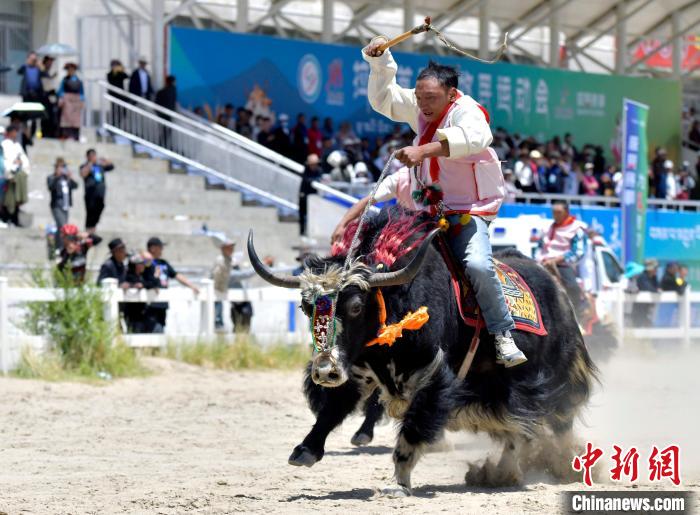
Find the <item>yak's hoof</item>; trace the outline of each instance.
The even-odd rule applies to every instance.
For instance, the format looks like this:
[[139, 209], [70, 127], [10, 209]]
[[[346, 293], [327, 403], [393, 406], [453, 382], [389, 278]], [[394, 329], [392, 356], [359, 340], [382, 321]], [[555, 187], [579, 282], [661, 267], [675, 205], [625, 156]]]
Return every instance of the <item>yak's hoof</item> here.
[[302, 445], [298, 445], [293, 451], [288, 460], [288, 464], [295, 466], [303, 466], [310, 467], [312, 466], [322, 458], [315, 455], [307, 448]]
[[351, 440], [351, 444], [357, 446], [363, 446], [369, 444], [372, 440], [374, 436], [358, 431], [353, 436]]
[[411, 492], [410, 489], [401, 485], [394, 485], [382, 489], [380, 493], [381, 497], [394, 498], [403, 498], [411, 496]]

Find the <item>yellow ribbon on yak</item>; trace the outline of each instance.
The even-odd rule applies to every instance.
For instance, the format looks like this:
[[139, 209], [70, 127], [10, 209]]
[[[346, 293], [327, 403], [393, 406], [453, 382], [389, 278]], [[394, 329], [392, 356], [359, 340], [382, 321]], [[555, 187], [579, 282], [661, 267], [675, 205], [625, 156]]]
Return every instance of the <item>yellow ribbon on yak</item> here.
[[379, 307], [379, 315], [380, 327], [377, 337], [366, 344], [366, 346], [381, 345], [385, 345], [392, 346], [398, 338], [402, 336], [403, 330], [417, 330], [424, 326], [429, 320], [428, 307], [422, 306], [414, 312], [408, 312], [401, 321], [387, 326], [386, 323], [386, 308], [383, 296], [380, 289], [377, 289], [377, 299]]

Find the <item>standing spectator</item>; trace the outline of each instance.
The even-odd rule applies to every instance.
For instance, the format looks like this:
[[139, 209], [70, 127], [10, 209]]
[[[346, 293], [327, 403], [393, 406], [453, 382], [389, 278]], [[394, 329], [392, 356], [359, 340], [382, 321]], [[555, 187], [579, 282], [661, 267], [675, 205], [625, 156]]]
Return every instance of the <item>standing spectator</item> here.
[[[112, 86], [121, 90], [124, 90], [124, 82], [129, 76], [125, 71], [121, 62], [117, 59], [113, 59], [110, 63], [110, 71], [106, 74], [107, 82]], [[112, 103], [111, 109], [112, 117], [112, 123], [117, 127], [121, 127], [121, 122], [125, 115], [125, 111], [123, 107]], [[120, 100], [126, 100], [126, 97], [114, 92], [110, 92], [111, 95]]]
[[308, 195], [316, 193], [315, 189], [312, 185], [313, 182], [319, 180], [322, 174], [319, 158], [317, 154], [309, 154], [306, 161], [306, 165], [303, 174], [299, 195], [299, 213], [300, 235], [305, 236], [306, 232], [308, 205]]
[[[217, 294], [226, 296], [228, 289], [229, 281], [232, 268], [232, 258], [235, 247], [235, 242], [227, 239], [220, 242], [220, 247], [221, 255], [217, 256], [216, 260], [211, 272], [211, 277], [214, 282], [214, 289]], [[220, 331], [224, 326], [223, 317], [223, 301], [216, 300], [215, 303], [215, 328]]]
[[247, 138], [252, 138], [252, 134], [253, 130], [250, 123], [251, 121], [251, 112], [242, 107], [237, 110], [237, 119], [235, 125], [237, 133]]
[[676, 198], [680, 200], [686, 200], [690, 199], [694, 190], [696, 186], [696, 182], [695, 178], [691, 175], [689, 170], [690, 166], [688, 161], [684, 161], [681, 168], [679, 176], [679, 192]]
[[137, 96], [150, 100], [153, 96], [154, 91], [150, 75], [146, 68], [148, 63], [145, 57], [141, 57], [138, 62], [138, 67], [131, 75], [129, 83], [129, 92]]
[[278, 118], [278, 126], [273, 130], [269, 148], [289, 158], [292, 158], [292, 153], [290, 133], [288, 126], [289, 118], [286, 113], [281, 113]]
[[56, 225], [56, 249], [61, 250], [63, 241], [61, 237], [61, 228], [68, 223], [69, 215], [69, 210], [72, 205], [72, 191], [78, 187], [77, 182], [73, 180], [70, 170], [67, 167], [63, 158], [58, 157], [54, 165], [54, 172], [47, 177], [47, 185], [51, 195], [50, 204], [51, 211]]
[[322, 142], [323, 136], [321, 131], [319, 128], [319, 118], [315, 116], [311, 118], [311, 125], [308, 131], [308, 154], [315, 154], [320, 157], [322, 150]]
[[[155, 103], [160, 106], [171, 111], [176, 111], [177, 103], [176, 76], [172, 75], [168, 75], [165, 80], [165, 86], [156, 93], [155, 99]], [[168, 149], [170, 148], [171, 136], [171, 127], [161, 126], [161, 139], [160, 144], [164, 147]], [[162, 112], [158, 112], [157, 115], [167, 121], [171, 120], [170, 116]]]
[[353, 131], [350, 122], [345, 121], [341, 123], [339, 130], [335, 136], [335, 140], [337, 144], [342, 145], [345, 140], [355, 140], [358, 138]]
[[[674, 165], [673, 161], [667, 159], [663, 162], [663, 166], [660, 171], [655, 171], [655, 197], [661, 199], [668, 199], [670, 194], [675, 196], [675, 188], [672, 182], [673, 178], [673, 171]], [[671, 181], [668, 181], [670, 177]]]
[[542, 157], [541, 153], [536, 150], [528, 151], [527, 146], [522, 146], [520, 152], [520, 157], [515, 163], [514, 170], [516, 177], [516, 185], [524, 192], [537, 192], [537, 165], [535, 160]]
[[656, 189], [658, 185], [660, 176], [664, 175], [664, 166], [667, 159], [667, 153], [665, 148], [660, 147], [655, 150], [655, 156], [651, 163], [649, 179], [649, 189], [648, 193], [649, 197], [664, 198], [662, 197], [658, 197]]
[[60, 119], [61, 138], [71, 138], [77, 141], [80, 137], [80, 131], [82, 118], [81, 114], [85, 98], [83, 84], [79, 77], [76, 75], [78, 67], [76, 63], [68, 62], [64, 67], [67, 73], [61, 82], [57, 91], [58, 103], [61, 112]]
[[664, 273], [661, 280], [660, 287], [662, 291], [673, 291], [679, 294], [683, 294], [687, 286], [687, 282], [683, 278], [679, 277], [679, 265], [675, 262], [669, 262], [666, 266]]
[[[183, 275], [177, 272], [166, 260], [162, 258], [164, 243], [157, 237], [151, 237], [147, 243], [147, 248], [148, 252], [152, 257], [152, 265], [147, 275], [147, 279], [155, 288], [160, 289], [168, 288], [170, 279], [175, 279], [182, 284], [189, 288], [198, 296], [200, 290]], [[164, 332], [166, 321], [168, 306], [168, 302], [156, 302], [149, 305], [146, 309], [146, 316], [149, 332], [160, 333]]]
[[[646, 291], [655, 293], [659, 291], [659, 285], [657, 277], [658, 263], [657, 259], [648, 259], [644, 261], [645, 271], [636, 278], [636, 283], [637, 287], [640, 292]], [[653, 323], [653, 318], [655, 305], [652, 303], [634, 303], [632, 311], [632, 317], [636, 326], [641, 327], [650, 327]]]
[[292, 136], [291, 134], [293, 159], [300, 163], [304, 163], [307, 157], [309, 145], [308, 132], [305, 120], [305, 116], [302, 112], [297, 115], [297, 123], [292, 129]]
[[114, 166], [111, 162], [103, 158], [98, 158], [95, 149], [89, 149], [86, 154], [87, 160], [80, 168], [80, 173], [84, 180], [85, 192], [86, 220], [85, 224], [87, 233], [94, 233], [96, 227], [99, 222], [102, 212], [105, 206], [104, 204], [106, 193], [105, 173], [113, 170]]
[[[18, 73], [22, 78], [20, 84], [20, 94], [24, 102], [37, 102], [42, 103], [44, 100], [44, 92], [41, 77], [42, 71], [39, 65], [37, 54], [32, 51], [27, 56], [25, 63], [18, 69]], [[36, 129], [36, 122], [32, 119], [31, 126], [31, 136], [33, 136]]]
[[516, 202], [516, 198], [517, 194], [521, 193], [521, 190], [516, 186], [514, 173], [510, 168], [506, 168], [503, 172], [504, 177], [505, 181], [505, 196], [504, 203], [508, 203], [512, 204]]
[[322, 131], [322, 135], [323, 139], [328, 139], [333, 140], [334, 136], [334, 131], [333, 122], [330, 117], [326, 117], [323, 122]]
[[584, 166], [584, 174], [581, 181], [580, 188], [580, 194], [592, 196], [598, 195], [599, 188], [599, 184], [594, 174], [594, 167], [593, 163], [587, 162]]
[[233, 104], [227, 103], [224, 107], [224, 113], [223, 123], [220, 124], [232, 131], [236, 131], [236, 121]]
[[[126, 286], [130, 289], [135, 289], [140, 290], [145, 288], [149, 289], [157, 286], [156, 284], [148, 282], [146, 275], [146, 259], [152, 262], [152, 256], [147, 253], [133, 253], [128, 259], [126, 278]], [[146, 303], [142, 302], [125, 302], [122, 309], [128, 333], [148, 333], [145, 314], [146, 308]]]
[[110, 258], [105, 261], [101, 266], [96, 284], [101, 285], [103, 280], [109, 278], [116, 279], [119, 287], [126, 289], [128, 285], [126, 278], [127, 274], [127, 268], [125, 263], [127, 255], [125, 243], [119, 238], [115, 238], [109, 242], [108, 246], [111, 254]]
[[570, 133], [566, 133], [564, 137], [564, 141], [562, 145], [562, 152], [566, 157], [569, 162], [579, 160], [579, 156], [578, 151], [573, 141], [573, 137]]
[[41, 127], [42, 137], [47, 138], [54, 138], [58, 137], [58, 112], [55, 81], [57, 76], [57, 72], [52, 72], [52, 68], [55, 60], [53, 56], [45, 55], [42, 60], [42, 84], [43, 94], [42, 103], [45, 109], [45, 115], [41, 122]]
[[20, 143], [16, 141], [18, 134], [18, 127], [10, 124], [5, 130], [5, 136], [2, 142], [2, 147], [4, 171], [4, 194], [2, 206], [2, 220], [19, 226], [19, 214], [21, 206], [28, 201], [28, 188], [27, 184], [30, 167], [29, 160]]
[[78, 228], [72, 224], [67, 224], [62, 227], [61, 234], [63, 238], [63, 247], [57, 260], [57, 269], [61, 272], [65, 274], [69, 273], [72, 278], [74, 285], [80, 285], [84, 283], [87, 266], [87, 253], [90, 248], [97, 245], [101, 242], [102, 238], [95, 234], [79, 233]]
[[615, 188], [615, 184], [613, 182], [612, 177], [609, 172], [604, 172], [601, 176], [599, 194], [603, 196], [612, 197], [616, 196]]
[[560, 156], [558, 152], [552, 151], [550, 158], [549, 166], [545, 168], [545, 191], [548, 193], [563, 193], [564, 175], [559, 159]]

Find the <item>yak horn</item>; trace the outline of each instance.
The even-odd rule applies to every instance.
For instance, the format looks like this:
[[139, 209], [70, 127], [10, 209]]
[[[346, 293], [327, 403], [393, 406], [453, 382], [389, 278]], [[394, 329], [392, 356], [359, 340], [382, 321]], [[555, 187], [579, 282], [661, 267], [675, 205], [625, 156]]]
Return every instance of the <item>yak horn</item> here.
[[401, 285], [412, 281], [419, 271], [427, 255], [428, 251], [435, 236], [442, 230], [438, 228], [431, 231], [419, 247], [410, 263], [402, 269], [395, 271], [383, 273], [375, 273], [370, 276], [368, 280], [371, 287], [384, 287]]
[[259, 258], [254, 248], [253, 239], [253, 232], [251, 228], [248, 236], [247, 247], [248, 254], [252, 267], [259, 276], [267, 282], [278, 287], [295, 289], [300, 288], [300, 280], [298, 277], [287, 274], [276, 274], [269, 269]]

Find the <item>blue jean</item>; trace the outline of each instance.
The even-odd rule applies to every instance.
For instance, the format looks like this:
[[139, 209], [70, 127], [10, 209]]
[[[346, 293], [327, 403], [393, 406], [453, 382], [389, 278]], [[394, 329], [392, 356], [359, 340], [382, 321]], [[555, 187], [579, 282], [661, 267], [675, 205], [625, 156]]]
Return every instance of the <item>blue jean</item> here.
[[[463, 226], [460, 233], [449, 238], [450, 247], [455, 256], [462, 259], [467, 277], [471, 282], [476, 298], [489, 333], [498, 334], [515, 328], [513, 320], [506, 305], [501, 284], [496, 275], [492, 254], [487, 222], [480, 217], [472, 216], [469, 222]], [[452, 215], [447, 217], [450, 225], [459, 224], [460, 215]]]

